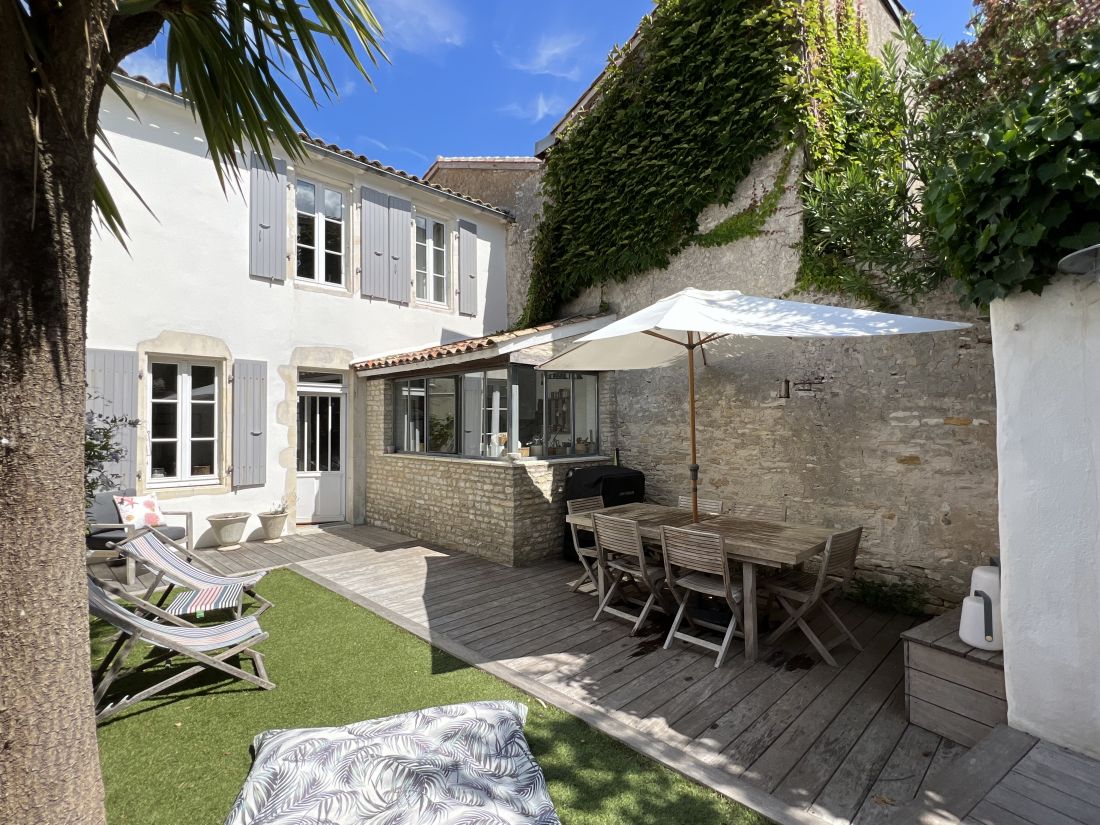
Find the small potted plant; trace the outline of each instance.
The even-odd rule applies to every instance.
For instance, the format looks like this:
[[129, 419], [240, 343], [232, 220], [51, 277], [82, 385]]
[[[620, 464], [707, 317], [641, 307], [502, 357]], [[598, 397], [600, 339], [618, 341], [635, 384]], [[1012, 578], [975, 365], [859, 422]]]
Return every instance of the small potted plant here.
[[542, 457], [544, 454], [544, 450], [543, 441], [541, 435], [535, 435], [532, 439], [529, 446], [530, 448], [530, 457]]
[[270, 510], [257, 514], [260, 520], [265, 542], [272, 543], [280, 542], [282, 533], [287, 519], [288, 511], [287, 499], [284, 498], [273, 504]]

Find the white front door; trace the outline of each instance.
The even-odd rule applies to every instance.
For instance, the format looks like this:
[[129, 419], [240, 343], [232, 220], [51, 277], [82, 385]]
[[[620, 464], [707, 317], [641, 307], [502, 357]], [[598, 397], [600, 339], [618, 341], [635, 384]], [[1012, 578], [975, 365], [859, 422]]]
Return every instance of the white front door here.
[[297, 523], [315, 523], [343, 521], [345, 516], [345, 421], [344, 396], [342, 388], [316, 391], [299, 389], [297, 416], [298, 428], [297, 451]]

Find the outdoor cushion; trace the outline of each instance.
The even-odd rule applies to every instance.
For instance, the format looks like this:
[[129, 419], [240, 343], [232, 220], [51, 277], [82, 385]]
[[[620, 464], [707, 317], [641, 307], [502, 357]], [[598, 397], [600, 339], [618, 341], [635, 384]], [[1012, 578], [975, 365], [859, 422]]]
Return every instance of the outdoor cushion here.
[[533, 757], [522, 731], [528, 708], [514, 701], [485, 701], [426, 709], [340, 727], [267, 731], [253, 740], [254, 761], [249, 776], [226, 821], [226, 825], [385, 825], [496, 823], [532, 825], [561, 825], [548, 794], [543, 773]]
[[159, 527], [164, 524], [164, 516], [154, 493], [143, 496], [115, 496], [114, 500], [121, 519], [120, 523], [137, 528], [144, 527]]
[[121, 490], [105, 490], [97, 492], [87, 510], [87, 519], [90, 523], [99, 524], [121, 524], [121, 518], [114, 500], [115, 495], [132, 496], [137, 492], [132, 488]]
[[[109, 550], [108, 542], [117, 543], [126, 541], [128, 537], [125, 529], [114, 529], [97, 531], [86, 536], [86, 545], [89, 550]], [[183, 541], [186, 537], [186, 528], [182, 526], [170, 525], [166, 525], [156, 528], [160, 534], [175, 541]]]

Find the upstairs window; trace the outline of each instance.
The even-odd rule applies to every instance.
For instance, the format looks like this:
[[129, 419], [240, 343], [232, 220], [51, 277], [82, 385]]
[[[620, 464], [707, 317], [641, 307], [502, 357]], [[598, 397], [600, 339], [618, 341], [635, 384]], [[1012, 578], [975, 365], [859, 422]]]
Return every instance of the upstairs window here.
[[296, 277], [303, 280], [334, 286], [343, 286], [345, 281], [345, 212], [344, 195], [339, 191], [299, 179], [295, 186], [296, 220]]
[[220, 399], [217, 365], [179, 361], [151, 361], [150, 366], [151, 381], [150, 404], [150, 452], [149, 483], [154, 486], [161, 484], [213, 483], [217, 481], [219, 470], [218, 440]]
[[417, 300], [444, 305], [448, 304], [449, 285], [448, 281], [446, 243], [446, 228], [443, 223], [424, 216], [417, 216], [415, 220], [415, 276]]

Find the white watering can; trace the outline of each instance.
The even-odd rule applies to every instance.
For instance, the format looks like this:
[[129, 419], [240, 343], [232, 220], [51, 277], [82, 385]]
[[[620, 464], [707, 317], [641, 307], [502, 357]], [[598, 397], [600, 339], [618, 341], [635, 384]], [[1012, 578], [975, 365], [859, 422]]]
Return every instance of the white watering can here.
[[994, 558], [992, 565], [975, 568], [972, 574], [971, 594], [963, 600], [960, 623], [959, 635], [963, 642], [973, 647], [993, 651], [1003, 650], [1003, 637], [1000, 606], [1000, 569]]

